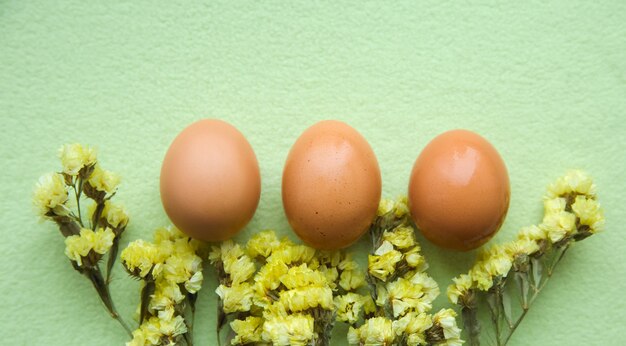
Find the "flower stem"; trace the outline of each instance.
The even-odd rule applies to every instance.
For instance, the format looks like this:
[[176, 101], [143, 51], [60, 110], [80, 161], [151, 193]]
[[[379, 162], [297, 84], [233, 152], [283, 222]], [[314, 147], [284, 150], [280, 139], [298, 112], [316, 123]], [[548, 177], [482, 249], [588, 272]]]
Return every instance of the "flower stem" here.
[[128, 326], [117, 311], [112, 300], [109, 289], [104, 280], [101, 271], [97, 265], [92, 268], [85, 270], [84, 274], [89, 278], [97, 292], [106, 309], [113, 318], [124, 328], [128, 335], [132, 338], [132, 333]]
[[522, 307], [523, 310], [520, 316], [515, 322], [501, 345], [506, 345], [517, 328], [521, 323], [530, 308], [535, 300], [538, 296], [541, 291], [546, 285], [552, 275], [554, 270], [563, 258], [569, 247], [569, 245], [565, 245], [561, 250], [560, 248], [560, 254], [556, 255], [554, 260], [552, 264], [549, 268], [546, 276], [535, 290], [533, 294], [529, 300], [528, 299], [527, 306]]

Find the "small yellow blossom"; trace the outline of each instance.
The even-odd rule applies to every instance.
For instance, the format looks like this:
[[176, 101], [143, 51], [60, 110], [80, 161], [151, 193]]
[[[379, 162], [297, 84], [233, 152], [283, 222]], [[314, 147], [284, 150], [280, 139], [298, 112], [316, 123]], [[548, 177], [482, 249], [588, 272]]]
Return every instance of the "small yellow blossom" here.
[[256, 266], [249, 256], [244, 254], [237, 258], [231, 256], [227, 256], [223, 258], [224, 264], [224, 271], [229, 274], [231, 279], [234, 284], [237, 284], [248, 280], [253, 275], [256, 270]]
[[490, 289], [493, 285], [493, 278], [486, 270], [483, 262], [479, 262], [475, 264], [469, 272], [469, 276], [470, 276], [473, 282], [475, 287], [482, 291], [486, 291]]
[[367, 320], [362, 326], [357, 329], [350, 327], [348, 334], [348, 340], [351, 345], [392, 345], [395, 338], [392, 321], [383, 317], [374, 317]]
[[540, 247], [536, 241], [525, 238], [521, 238], [504, 245], [506, 253], [513, 258], [519, 255], [529, 255], [533, 254], [538, 251], [539, 251]]
[[414, 246], [416, 242], [415, 239], [414, 230], [410, 227], [398, 227], [390, 231], [385, 231], [383, 234], [383, 240], [390, 242], [395, 248], [399, 249], [403, 249], [408, 248]]
[[[96, 253], [103, 254], [107, 253], [112, 246], [115, 235], [111, 229], [107, 227], [106, 229], [99, 228], [96, 232], [90, 232], [93, 234], [93, 238], [90, 239], [92, 243], [92, 248]], [[81, 235], [82, 237], [83, 230], [81, 230]]]
[[505, 246], [499, 245], [501, 246], [492, 246], [488, 251], [482, 250], [479, 253], [479, 260], [483, 262], [483, 265], [486, 271], [490, 276], [495, 277], [499, 276], [506, 277], [512, 266], [513, 259], [506, 250]]
[[454, 345], [462, 345], [460, 338], [461, 329], [457, 327], [456, 320], [456, 314], [454, 310], [450, 309], [442, 309], [432, 317], [433, 324], [440, 326], [443, 330], [444, 336], [446, 340], [445, 345], [453, 346]]
[[424, 299], [430, 302], [434, 301], [436, 297], [440, 294], [440, 291], [438, 285], [434, 279], [424, 272], [415, 272], [412, 274], [408, 274], [404, 277], [408, 277], [412, 284], [419, 285], [424, 293]]
[[126, 226], [128, 222], [129, 217], [123, 205], [111, 202], [110, 200], [105, 200], [105, 205], [102, 211], [101, 217], [107, 220], [107, 223], [112, 227], [116, 228], [120, 228]]
[[287, 345], [302, 346], [308, 345], [315, 336], [314, 329], [314, 321], [312, 316], [303, 314], [293, 314], [285, 316], [269, 316], [263, 325], [263, 337], [264, 341], [270, 342], [275, 346], [285, 346]]
[[352, 324], [356, 323], [359, 317], [360, 312], [363, 307], [364, 299], [360, 294], [350, 292], [343, 295], [337, 296], [334, 299], [335, 309], [336, 307], [337, 318], [339, 321], [346, 322]]
[[258, 343], [262, 341], [263, 323], [263, 319], [259, 317], [249, 316], [243, 320], [235, 320], [230, 323], [231, 327], [236, 336], [231, 340], [231, 345], [243, 345], [247, 344]]
[[447, 292], [448, 299], [454, 304], [459, 304], [459, 297], [462, 297], [466, 295], [468, 291], [472, 288], [472, 278], [467, 274], [461, 274], [461, 275], [453, 279], [454, 284], [449, 286]]
[[155, 291], [150, 300], [149, 307], [152, 311], [157, 311], [164, 310], [175, 305], [181, 303], [185, 299], [185, 295], [181, 291], [180, 286], [177, 284], [160, 278], [156, 280]]
[[526, 239], [536, 241], [538, 241], [546, 239], [547, 235], [545, 231], [539, 227], [535, 225], [530, 225], [532, 226], [525, 227], [521, 229], [518, 235], [518, 239]]
[[96, 165], [92, 173], [88, 179], [88, 183], [94, 188], [99, 191], [102, 191], [110, 194], [114, 192], [119, 184], [121, 179], [118, 174], [108, 171], [104, 170], [98, 165]]
[[336, 267], [328, 267], [325, 265], [321, 265], [317, 270], [321, 272], [325, 277], [328, 284], [331, 289], [336, 290], [337, 286], [336, 282], [339, 275], [338, 271]]
[[377, 216], [382, 216], [390, 212], [394, 209], [395, 205], [394, 201], [390, 199], [381, 199], [377, 211]]
[[288, 309], [293, 312], [305, 311], [311, 308], [320, 307], [327, 310], [333, 310], [333, 297], [332, 290], [328, 287], [322, 287], [310, 286], [308, 287], [303, 287], [285, 291], [281, 291], [279, 301]]
[[[272, 253], [267, 260], [268, 262], [273, 261], [280, 261], [288, 265], [294, 263], [307, 263], [310, 265], [315, 255], [315, 249], [302, 245], [282, 245], [275, 249]], [[314, 267], [310, 266], [312, 268]]]
[[574, 214], [565, 211], [559, 212], [549, 213], [545, 215], [542, 223], [539, 227], [546, 232], [551, 242], [555, 243], [574, 233], [576, 229], [576, 218]]
[[370, 275], [371, 275], [383, 281], [386, 281], [388, 277], [394, 273], [396, 265], [402, 258], [402, 253], [394, 249], [392, 244], [385, 240], [382, 245], [376, 250], [374, 255], [368, 255], [368, 268]]
[[87, 256], [92, 249], [92, 245], [90, 241], [86, 238], [80, 235], [73, 235], [65, 238], [65, 242], [66, 246], [65, 251], [66, 256], [71, 260], [77, 262], [78, 266], [82, 266], [82, 258]]
[[121, 253], [120, 257], [122, 262], [131, 273], [135, 272], [135, 270], [139, 270], [138, 276], [145, 277], [156, 263], [163, 262], [157, 247], [153, 244], [140, 239], [130, 243]]
[[222, 284], [218, 286], [215, 292], [221, 298], [223, 305], [223, 311], [226, 313], [230, 313], [239, 311], [242, 312], [249, 311], [252, 304], [253, 290], [251, 284], [243, 282], [229, 287]]
[[370, 294], [365, 294], [367, 295], [362, 296], [363, 308], [364, 313], [367, 314], [374, 314], [376, 311], [376, 304]]
[[418, 271], [424, 271], [429, 268], [424, 257], [420, 252], [421, 250], [419, 244], [406, 251], [403, 255], [405, 260], [410, 267]]
[[308, 267], [306, 263], [299, 266], [290, 268], [288, 270], [285, 274], [280, 277], [280, 280], [287, 289], [291, 289], [304, 287], [311, 286], [324, 286], [328, 284], [326, 277], [323, 273], [317, 270], [313, 270]]
[[411, 312], [392, 322], [394, 333], [398, 336], [404, 335], [407, 345], [415, 346], [418, 345], [427, 345], [425, 333], [432, 325], [432, 320], [430, 316], [424, 313]]
[[407, 196], [399, 196], [396, 201], [395, 207], [395, 211], [394, 213], [397, 218], [401, 218], [406, 215], [407, 215], [409, 211], [408, 208], [408, 201]]
[[547, 198], [551, 198], [560, 197], [572, 193], [591, 196], [591, 197], [595, 196], [596, 187], [589, 175], [580, 170], [573, 170], [568, 172], [563, 176], [559, 178], [552, 184], [548, 188]]
[[185, 288], [188, 292], [193, 294], [200, 290], [203, 280], [203, 275], [201, 271], [198, 271], [193, 274], [189, 280], [184, 283]]
[[421, 313], [430, 310], [432, 307], [431, 302], [433, 302], [426, 297], [422, 285], [412, 283], [412, 282], [404, 278], [400, 278], [388, 284], [387, 283], [388, 300], [391, 304], [394, 317], [402, 316], [410, 311], [415, 311]]
[[346, 270], [341, 273], [339, 284], [343, 289], [347, 291], [351, 291], [357, 289], [365, 284], [365, 274], [360, 270], [356, 269], [354, 270]]
[[96, 161], [96, 153], [94, 149], [90, 147], [76, 143], [74, 144], [67, 144], [62, 146], [59, 150], [59, 155], [63, 168], [64, 173], [75, 177], [83, 167], [93, 165]]
[[572, 210], [579, 219], [580, 224], [583, 225], [588, 226], [591, 233], [594, 233], [603, 229], [604, 225], [604, 216], [599, 204], [596, 200], [579, 195], [575, 199], [574, 203], [572, 205]]
[[39, 178], [39, 180], [34, 191], [33, 202], [38, 211], [41, 216], [45, 216], [51, 211], [57, 215], [65, 215], [69, 214], [69, 210], [65, 205], [68, 199], [68, 192], [62, 175], [58, 173], [50, 173]]
[[250, 257], [255, 258], [259, 256], [266, 258], [270, 256], [272, 251], [278, 247], [280, 243], [275, 234], [273, 230], [266, 230], [256, 234], [252, 237], [250, 239], [247, 244], [246, 249]]

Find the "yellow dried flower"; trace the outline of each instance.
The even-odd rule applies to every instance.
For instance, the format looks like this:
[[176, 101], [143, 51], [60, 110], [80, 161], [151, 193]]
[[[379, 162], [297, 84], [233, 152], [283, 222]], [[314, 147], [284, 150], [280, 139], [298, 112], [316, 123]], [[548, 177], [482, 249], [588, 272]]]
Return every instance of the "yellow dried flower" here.
[[395, 205], [394, 201], [390, 199], [381, 199], [377, 211], [377, 216], [382, 216], [390, 212], [394, 209]]
[[356, 323], [359, 317], [360, 312], [363, 307], [364, 299], [360, 294], [350, 292], [343, 295], [337, 296], [334, 299], [334, 303], [336, 310], [337, 320], [348, 323], [352, 324]]
[[422, 285], [415, 284], [404, 278], [400, 278], [387, 284], [388, 300], [392, 306], [393, 314], [396, 318], [405, 314], [410, 311], [416, 311], [420, 313], [428, 311], [432, 308], [431, 301], [425, 295]]
[[198, 271], [193, 274], [189, 280], [184, 283], [185, 288], [188, 292], [193, 294], [200, 290], [203, 280], [203, 275], [201, 271]]
[[442, 309], [432, 317], [433, 324], [440, 326], [443, 330], [446, 341], [443, 345], [454, 346], [458, 345], [459, 346], [464, 342], [460, 340], [460, 334], [461, 330], [458, 327], [456, 323], [456, 314], [454, 310], [450, 309]]
[[110, 194], [114, 192], [119, 184], [121, 179], [118, 174], [108, 171], [104, 170], [98, 165], [96, 165], [92, 173], [88, 179], [88, 183], [94, 188], [99, 191], [102, 191]]
[[447, 295], [449, 300], [454, 304], [459, 304], [459, 297], [462, 297], [466, 295], [468, 291], [472, 288], [472, 279], [470, 275], [466, 274], [461, 274], [461, 275], [453, 279], [454, 284], [450, 285], [447, 290]]
[[50, 173], [41, 177], [40, 177], [35, 189], [33, 197], [33, 203], [41, 216], [45, 216], [51, 211], [56, 215], [64, 216], [69, 214], [69, 210], [65, 205], [68, 199], [68, 194], [63, 176], [58, 173]]
[[505, 250], [510, 257], [514, 258], [519, 255], [529, 255], [533, 254], [538, 251], [539, 251], [540, 247], [536, 241], [525, 238], [521, 238], [504, 245]]
[[280, 246], [280, 242], [275, 235], [274, 231], [270, 230], [266, 230], [256, 234], [252, 237], [250, 239], [247, 244], [246, 249], [250, 257], [255, 258], [259, 256], [266, 258], [270, 256], [273, 250]]
[[66, 246], [65, 251], [66, 256], [71, 260], [76, 262], [80, 266], [82, 266], [82, 258], [87, 256], [92, 249], [92, 245], [87, 238], [83, 237], [79, 235], [73, 235], [65, 238], [65, 242]]
[[394, 213], [396, 218], [401, 218], [406, 215], [407, 215], [409, 211], [408, 208], [408, 201], [407, 196], [399, 196], [396, 201], [395, 208], [395, 213]]
[[303, 314], [291, 314], [293, 315], [281, 316], [269, 316], [263, 325], [263, 341], [270, 342], [275, 346], [285, 346], [287, 345], [302, 346], [308, 345], [315, 336], [314, 329], [314, 321], [312, 316]]
[[549, 240], [553, 243], [555, 243], [574, 233], [576, 229], [576, 218], [574, 214], [564, 211], [556, 212], [545, 214], [542, 224], [538, 226], [548, 235]]
[[370, 275], [371, 275], [385, 282], [389, 276], [395, 272], [396, 265], [402, 258], [402, 253], [394, 249], [392, 244], [385, 240], [380, 247], [376, 251], [374, 255], [368, 255], [368, 268]]
[[308, 263], [311, 268], [315, 266], [311, 266], [311, 262], [314, 258], [315, 254], [315, 249], [302, 245], [292, 245], [284, 244], [275, 249], [266, 261], [270, 262], [271, 261], [282, 262], [288, 265], [294, 263]]
[[149, 307], [151, 311], [155, 311], [164, 310], [175, 305], [181, 303], [185, 299], [185, 295], [182, 293], [179, 285], [173, 282], [168, 281], [163, 279], [157, 279], [155, 287], [155, 291], [150, 300]]
[[392, 321], [383, 317], [375, 317], [369, 319], [360, 327], [356, 329], [351, 326], [348, 333], [348, 342], [352, 345], [392, 345], [395, 338]]
[[550, 198], [560, 197], [569, 194], [573, 193], [591, 196], [591, 197], [595, 196], [596, 187], [589, 175], [580, 170], [573, 170], [568, 172], [563, 176], [558, 179], [548, 187], [547, 197]]
[[290, 268], [288, 270], [285, 274], [280, 277], [280, 280], [287, 289], [291, 289], [304, 287], [311, 286], [326, 286], [328, 283], [325, 275], [321, 272], [317, 270], [313, 270], [308, 267], [306, 263], [299, 266]]
[[414, 230], [410, 227], [398, 227], [390, 231], [385, 231], [383, 234], [383, 240], [390, 242], [394, 246], [399, 249], [403, 249], [414, 246], [416, 243], [415, 239]]
[[332, 290], [328, 287], [308, 286], [310, 287], [302, 287], [285, 291], [281, 291], [279, 301], [288, 309], [293, 312], [305, 311], [311, 308], [320, 307], [327, 310], [333, 310], [333, 297]]
[[433, 324], [430, 316], [424, 313], [410, 312], [404, 316], [392, 322], [394, 333], [398, 336], [405, 335], [406, 345], [426, 345], [427, 343], [425, 333]]
[[252, 299], [254, 292], [251, 285], [249, 283], [243, 282], [229, 287], [222, 284], [218, 286], [215, 292], [221, 298], [223, 305], [223, 311], [226, 313], [230, 313], [240, 311], [242, 312], [249, 311], [252, 305]]
[[604, 226], [604, 216], [599, 204], [596, 200], [579, 195], [575, 199], [574, 203], [572, 205], [572, 211], [578, 216], [580, 224], [588, 226], [591, 233], [595, 233], [602, 230]]
[[129, 272], [133, 273], [137, 270], [139, 270], [138, 276], [145, 277], [156, 263], [161, 263], [162, 259], [160, 254], [156, 245], [140, 239], [130, 243], [121, 253], [120, 255], [122, 262], [129, 271]]
[[231, 322], [230, 325], [232, 329], [236, 336], [231, 340], [231, 345], [243, 345], [247, 344], [258, 343], [262, 341], [263, 323], [263, 318], [253, 316], [249, 316], [243, 320], [238, 319]]
[[548, 237], [545, 231], [539, 227], [535, 225], [534, 225], [522, 228], [518, 234], [518, 239], [526, 239], [536, 241], [544, 240]]
[[365, 284], [365, 274], [360, 270], [346, 270], [341, 273], [339, 284], [345, 291], [351, 291], [357, 289]]
[[[128, 222], [129, 217], [123, 205], [111, 202], [112, 201], [106, 199], [104, 207], [102, 211], [101, 217], [105, 218], [110, 226], [116, 228], [120, 228], [126, 226]], [[93, 212], [89, 213], [93, 215]]]
[[474, 283], [474, 286], [480, 290], [485, 291], [489, 290], [493, 285], [493, 278], [486, 270], [483, 262], [477, 262], [472, 268], [469, 272], [469, 275]]
[[64, 173], [75, 177], [83, 167], [93, 165], [96, 161], [96, 152], [93, 148], [76, 143], [72, 144], [67, 144], [62, 146], [59, 150], [59, 155], [63, 168]]
[[238, 258], [231, 256], [227, 254], [227, 256], [223, 257], [224, 267], [224, 271], [229, 274], [233, 284], [241, 283], [248, 280], [253, 275], [256, 270], [256, 266], [249, 256], [245, 255], [245, 254]]

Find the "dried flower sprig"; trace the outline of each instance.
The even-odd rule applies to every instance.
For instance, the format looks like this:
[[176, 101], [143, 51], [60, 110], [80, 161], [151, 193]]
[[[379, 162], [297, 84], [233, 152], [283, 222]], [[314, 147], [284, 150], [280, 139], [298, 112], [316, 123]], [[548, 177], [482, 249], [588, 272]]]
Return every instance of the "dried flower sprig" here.
[[[477, 261], [469, 272], [454, 279], [454, 284], [448, 287], [448, 299], [461, 307], [463, 321], [471, 345], [479, 345], [481, 328], [479, 324], [478, 311], [481, 302], [486, 301], [489, 308], [497, 345], [506, 345], [534, 302], [553, 274], [555, 269], [569, 248], [576, 242], [585, 239], [603, 229], [604, 217], [596, 198], [595, 185], [587, 174], [581, 171], [575, 170], [568, 173], [549, 186], [544, 201], [545, 213], [541, 225], [522, 228], [515, 241], [493, 246], [489, 249], [480, 252]], [[521, 313], [514, 320], [511, 294], [519, 295]]]
[[137, 240], [131, 243], [121, 252], [121, 260], [129, 274], [135, 278], [142, 280], [141, 297], [138, 320], [140, 325], [132, 334], [133, 338], [126, 346], [193, 344], [193, 323], [197, 293], [201, 287], [203, 280], [201, 257], [196, 254], [202, 244], [188, 237], [173, 227], [156, 229], [153, 243]]
[[438, 285], [426, 272], [428, 266], [420, 251], [420, 247], [415, 238], [415, 227], [410, 220], [405, 198], [401, 198], [396, 201], [388, 200], [381, 201], [377, 216], [370, 229], [372, 244], [372, 253], [368, 257], [368, 269], [367, 278], [373, 303], [369, 308], [364, 310], [365, 322], [358, 327], [354, 326], [349, 328], [348, 338], [349, 344], [358, 345], [461, 345], [460, 331], [456, 323], [456, 313], [450, 309], [443, 309], [434, 314], [430, 314], [433, 300], [439, 295]]
[[335, 318], [350, 320], [353, 313], [346, 303], [357, 288], [364, 284], [364, 276], [349, 254], [338, 251], [319, 251], [303, 245], [297, 245], [286, 239], [278, 240], [274, 232], [267, 230], [252, 237], [244, 248], [229, 240], [213, 247], [209, 259], [217, 269], [220, 284], [216, 291], [219, 297], [218, 312], [218, 339], [221, 343], [220, 330], [227, 322], [232, 331], [226, 340], [233, 345], [255, 344], [282, 345], [328, 345]]
[[[115, 308], [109, 289], [111, 272], [116, 259], [120, 239], [128, 222], [128, 216], [123, 206], [114, 203], [110, 200], [115, 194], [120, 181], [118, 174], [103, 170], [97, 161], [96, 153], [93, 148], [79, 144], [68, 144], [60, 147], [59, 154], [63, 171], [45, 175], [40, 178], [35, 188], [33, 202], [42, 218], [56, 223], [65, 239], [65, 254], [69, 258], [74, 269], [88, 278], [96, 290], [105, 307], [111, 316], [119, 322], [129, 335], [132, 333]], [[100, 262], [105, 255], [109, 255], [103, 275]], [[86, 216], [83, 209], [85, 203], [89, 203]]]

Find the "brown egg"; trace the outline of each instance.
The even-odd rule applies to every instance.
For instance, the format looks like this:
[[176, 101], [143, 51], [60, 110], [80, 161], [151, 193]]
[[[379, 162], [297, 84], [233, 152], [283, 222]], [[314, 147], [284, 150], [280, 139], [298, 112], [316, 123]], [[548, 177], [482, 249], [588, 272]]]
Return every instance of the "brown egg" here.
[[160, 188], [163, 207], [173, 223], [183, 232], [196, 239], [207, 241], [218, 241], [225, 240], [233, 236], [249, 222], [255, 212], [260, 196], [260, 174], [257, 159], [251, 146], [241, 132], [231, 125], [221, 120], [208, 119], [196, 122], [184, 129], [173, 141], [165, 156], [161, 169]]
[[297, 140], [288, 155], [284, 169], [282, 183], [282, 196], [285, 213], [294, 231], [306, 244], [319, 249], [338, 249], [346, 247], [358, 240], [367, 230], [376, 213], [381, 194], [381, 174], [375, 154], [364, 137], [351, 127], [343, 122], [330, 120], [320, 122], [307, 129]]
[[443, 133], [432, 140], [424, 149], [416, 160], [411, 174], [408, 192], [409, 207], [414, 221], [424, 236], [438, 246], [450, 249], [465, 251], [479, 247], [488, 241], [498, 230], [502, 224], [508, 209], [510, 196], [509, 178], [505, 164], [496, 150], [487, 140], [475, 133], [465, 130], [454, 130]]

